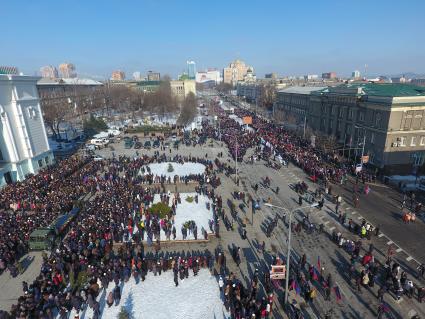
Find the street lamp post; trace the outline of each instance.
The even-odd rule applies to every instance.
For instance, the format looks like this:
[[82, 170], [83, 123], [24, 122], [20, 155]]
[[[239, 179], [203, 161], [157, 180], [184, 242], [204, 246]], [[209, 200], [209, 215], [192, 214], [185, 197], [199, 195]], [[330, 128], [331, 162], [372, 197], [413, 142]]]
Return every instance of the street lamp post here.
[[356, 128], [363, 129], [363, 136], [362, 151], [360, 161], [361, 169], [363, 169], [363, 159], [365, 147], [366, 137], [366, 128], [362, 126], [355, 125], [354, 127]]
[[305, 206], [296, 208], [290, 211], [287, 208], [274, 205], [267, 203], [265, 203], [265, 207], [266, 206], [283, 210], [289, 213], [288, 235], [288, 245], [287, 254], [286, 265], [285, 286], [285, 290], [284, 305], [287, 306], [288, 300], [289, 277], [290, 264], [291, 244], [291, 239], [292, 229], [291, 225], [292, 221], [292, 216], [295, 211], [318, 206], [318, 203], [314, 203], [310, 205]]

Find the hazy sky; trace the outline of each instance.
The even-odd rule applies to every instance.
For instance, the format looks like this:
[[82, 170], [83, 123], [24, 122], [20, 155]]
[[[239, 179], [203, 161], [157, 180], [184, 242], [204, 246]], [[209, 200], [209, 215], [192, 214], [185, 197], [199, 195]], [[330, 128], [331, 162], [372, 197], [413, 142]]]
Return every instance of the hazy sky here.
[[263, 77], [266, 72], [276, 72], [280, 75], [318, 74], [328, 71], [335, 71], [341, 75], [349, 75], [356, 68], [363, 73], [366, 63], [368, 75], [391, 74], [406, 72], [425, 73], [425, 0], [362, 0], [266, 1], [199, 0], [195, 1], [175, 0], [126, 1], [90, 0], [58, 1], [2, 0], [0, 6], [0, 65], [12, 65], [31, 75], [44, 65], [57, 65], [65, 61], [75, 63], [78, 74], [108, 77], [113, 69], [123, 69], [129, 77], [135, 71], [155, 70], [175, 76], [183, 70], [187, 59], [196, 60], [198, 70], [208, 67], [224, 68], [232, 59], [239, 58], [255, 68], [258, 77]]

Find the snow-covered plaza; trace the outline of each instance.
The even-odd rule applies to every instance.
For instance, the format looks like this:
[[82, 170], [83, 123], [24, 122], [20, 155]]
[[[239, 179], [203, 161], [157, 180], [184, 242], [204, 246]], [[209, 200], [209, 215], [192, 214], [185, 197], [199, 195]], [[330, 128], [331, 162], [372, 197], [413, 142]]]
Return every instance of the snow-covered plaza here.
[[[226, 310], [220, 298], [220, 293], [218, 284], [216, 278], [212, 276], [208, 269], [201, 269], [196, 277], [190, 274], [188, 278], [183, 281], [179, 280], [179, 285], [176, 287], [173, 280], [173, 271], [163, 272], [161, 276], [154, 276], [151, 272], [146, 276], [146, 280], [137, 284], [133, 278], [123, 285], [121, 289], [121, 302], [117, 305], [113, 305], [109, 308], [106, 304], [106, 298], [109, 293], [114, 287], [113, 283], [110, 284], [107, 290], [102, 292], [98, 298], [100, 305], [102, 319], [117, 319], [122, 307], [126, 309], [133, 319], [201, 319], [227, 319], [231, 316]], [[93, 316], [93, 310], [87, 307], [83, 312], [80, 312], [80, 319], [91, 319]], [[73, 309], [70, 318], [74, 318], [75, 313]]]
[[[164, 176], [173, 178], [176, 174], [181, 177], [193, 174], [203, 174], [206, 168], [204, 164], [198, 163], [187, 162], [182, 164], [174, 162], [166, 162], [162, 163], [154, 163], [148, 165], [151, 171], [151, 174], [160, 176]], [[169, 164], [171, 164], [173, 168], [173, 172], [168, 172]]]
[[[209, 198], [204, 195], [200, 195], [196, 193], [180, 193], [181, 203], [177, 205], [176, 210], [176, 214], [174, 218], [174, 223], [176, 230], [176, 239], [180, 240], [183, 239], [181, 231], [182, 226], [186, 221], [192, 220], [196, 223], [198, 230], [198, 239], [203, 237], [201, 232], [202, 226], [209, 234], [210, 232], [209, 226], [208, 224], [209, 220], [213, 218], [212, 211], [211, 203]], [[193, 200], [197, 194], [198, 196], [198, 204], [194, 200], [191, 202], [189, 202], [185, 199], [192, 196]], [[154, 198], [154, 203], [160, 202], [160, 195], [155, 193]], [[173, 193], [170, 197], [169, 206], [171, 206], [175, 195]], [[161, 239], [164, 240], [165, 238], [165, 233], [161, 228]], [[188, 233], [187, 239], [194, 239], [193, 233], [190, 234]], [[210, 209], [207, 208], [207, 203], [210, 203]]]

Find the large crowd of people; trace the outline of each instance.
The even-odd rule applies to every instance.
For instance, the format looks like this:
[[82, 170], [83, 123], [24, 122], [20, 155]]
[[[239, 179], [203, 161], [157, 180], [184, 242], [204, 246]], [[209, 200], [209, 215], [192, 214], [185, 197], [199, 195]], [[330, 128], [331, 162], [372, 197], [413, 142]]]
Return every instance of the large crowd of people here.
[[[36, 228], [49, 225], [61, 213], [69, 211], [82, 196], [91, 196], [90, 200], [85, 200], [81, 211], [69, 225], [69, 230], [50, 256], [45, 256], [39, 276], [31, 283], [25, 283], [24, 289], [25, 295], [21, 297], [11, 311], [13, 317], [32, 318], [51, 318], [53, 314], [58, 312], [65, 313], [71, 308], [80, 309], [84, 301], [97, 308], [95, 298], [99, 289], [97, 281], [106, 284], [105, 275], [111, 282], [115, 274], [123, 278], [129, 272], [139, 271], [143, 264], [144, 253], [135, 251], [142, 249], [145, 236], [147, 245], [160, 244], [160, 229], [164, 231], [168, 240], [174, 232], [172, 215], [161, 218], [151, 213], [148, 208], [152, 205], [154, 196], [157, 193], [163, 201], [167, 201], [171, 195], [165, 191], [165, 183], [197, 182], [196, 190], [198, 194], [208, 196], [212, 203], [211, 208], [213, 212], [209, 230], [205, 229], [199, 230], [203, 237], [208, 232], [219, 232], [217, 212], [222, 206], [221, 198], [215, 195], [214, 190], [220, 183], [213, 169], [213, 162], [203, 158], [176, 156], [172, 158], [159, 154], [152, 157], [144, 156], [134, 159], [123, 157], [100, 161], [94, 161], [76, 156], [60, 162], [23, 182], [8, 186], [1, 191], [0, 259], [2, 271], [9, 269], [12, 274], [16, 274], [17, 259], [28, 250], [29, 233]], [[170, 181], [164, 176], [155, 176], [146, 169], [150, 163], [157, 163], [162, 161], [187, 162], [203, 163], [207, 167], [204, 174], [181, 176]], [[196, 231], [196, 224], [191, 223], [189, 231]], [[118, 253], [113, 247], [117, 245], [122, 245]], [[179, 204], [175, 201], [172, 211], [175, 215], [175, 206]]]
[[[84, 202], [78, 215], [70, 223], [67, 232], [51, 254], [44, 256], [39, 276], [29, 283], [23, 283], [23, 294], [10, 311], [11, 318], [52, 318], [56, 315], [65, 319], [73, 308], [77, 313], [85, 307], [93, 308], [94, 318], [100, 317], [101, 311], [97, 296], [111, 284], [116, 286], [107, 298], [107, 305], [120, 300], [120, 282], [126, 282], [133, 276], [135, 281], [144, 280], [149, 272], [173, 271], [176, 287], [179, 279], [187, 278], [190, 268], [196, 276], [199, 267], [213, 268], [215, 261], [219, 268], [220, 277], [219, 284], [224, 304], [234, 318], [266, 318], [271, 315], [273, 306], [272, 284], [266, 270], [264, 281], [267, 295], [259, 300], [259, 274], [256, 270], [247, 289], [232, 273], [226, 275], [224, 254], [191, 256], [183, 255], [145, 255], [145, 245], [154, 246], [157, 252], [162, 240], [175, 239], [179, 230], [186, 239], [188, 231], [206, 239], [209, 233], [214, 233], [219, 237], [219, 219], [224, 221], [227, 229], [234, 228], [223, 209], [222, 200], [215, 190], [220, 184], [219, 172], [224, 172], [228, 175], [234, 172], [233, 166], [219, 160], [220, 156], [212, 161], [206, 156], [201, 158], [181, 155], [169, 156], [156, 152], [154, 156], [142, 156], [135, 158], [121, 157], [98, 161], [76, 155], [55, 164], [28, 178], [24, 181], [7, 186], [0, 191], [0, 273], [8, 270], [15, 276], [19, 267], [18, 259], [28, 251], [29, 236], [34, 229], [48, 226], [61, 214], [69, 211], [84, 197], [91, 197]], [[342, 183], [354, 169], [340, 164], [335, 156], [323, 152], [281, 127], [242, 109], [235, 109], [235, 115], [239, 117], [252, 116], [252, 127], [242, 129], [239, 123], [229, 116], [217, 105], [215, 110], [220, 122], [219, 127], [204, 123], [201, 135], [223, 141], [233, 158], [241, 162], [248, 149], [254, 148], [257, 153], [268, 158], [280, 158], [301, 167], [314, 181]], [[196, 192], [209, 198], [211, 202], [212, 218], [207, 229], [198, 229], [193, 220], [180, 230], [175, 227], [173, 217], [180, 200], [178, 192], [173, 196], [164, 190], [166, 184], [197, 183]], [[174, 177], [153, 175], [148, 164], [163, 162], [194, 162], [204, 164], [206, 168], [205, 173]], [[296, 273], [291, 275], [291, 289], [296, 289], [298, 284], [307, 301], [312, 298], [313, 287], [310, 280], [318, 276], [311, 268], [305, 269], [302, 259]], [[149, 212], [156, 194], [166, 204], [171, 203], [171, 213], [164, 217]], [[356, 276], [364, 282], [366, 276], [376, 276], [373, 260], [363, 261], [368, 266], [366, 272]], [[388, 282], [395, 279], [402, 286], [400, 271], [390, 263], [392, 271], [388, 273]], [[342, 246], [349, 251], [352, 257], [358, 257], [359, 246], [353, 242], [351, 246], [344, 240]], [[357, 233], [368, 235], [367, 224], [359, 226]], [[376, 178], [363, 172], [357, 176], [364, 181]], [[321, 282], [332, 288], [331, 279], [320, 277]], [[335, 234], [334, 239], [338, 245], [341, 241], [341, 236]], [[274, 264], [282, 262], [278, 258]]]

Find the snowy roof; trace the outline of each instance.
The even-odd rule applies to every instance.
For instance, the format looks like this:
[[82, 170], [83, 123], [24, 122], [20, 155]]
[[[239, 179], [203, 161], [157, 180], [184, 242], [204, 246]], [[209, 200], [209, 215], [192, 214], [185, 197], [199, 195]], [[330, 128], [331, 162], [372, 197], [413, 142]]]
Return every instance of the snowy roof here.
[[280, 90], [279, 92], [285, 93], [300, 94], [309, 94], [312, 92], [322, 90], [328, 87], [324, 87], [314, 86], [316, 87], [308, 86], [294, 86], [284, 89]]
[[41, 78], [37, 83], [37, 85], [93, 85], [103, 85], [103, 83], [91, 79], [75, 78]]

